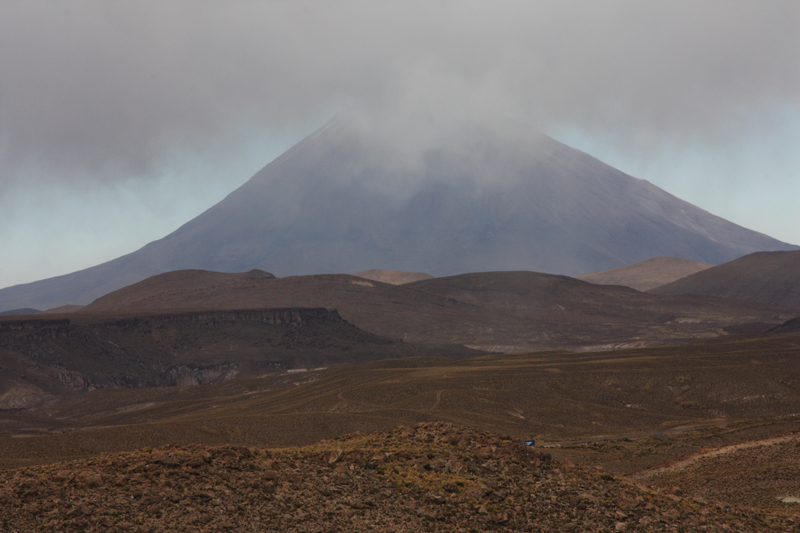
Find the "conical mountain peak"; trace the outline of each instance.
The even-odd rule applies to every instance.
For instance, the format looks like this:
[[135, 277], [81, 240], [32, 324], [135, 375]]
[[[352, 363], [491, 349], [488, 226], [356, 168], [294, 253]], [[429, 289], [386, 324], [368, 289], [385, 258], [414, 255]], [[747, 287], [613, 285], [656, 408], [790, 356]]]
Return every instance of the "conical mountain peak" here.
[[522, 270], [578, 275], [624, 266], [658, 256], [680, 257], [715, 265], [755, 251], [797, 248], [728, 222], [511, 119], [446, 119], [418, 112], [402, 117], [376, 117], [356, 111], [342, 112], [255, 174], [251, 179], [214, 206], [169, 235], [119, 259], [80, 272], [0, 291], [0, 310], [25, 307], [41, 308], [87, 303], [104, 294], [157, 273], [188, 268], [240, 273], [256, 268], [281, 276], [324, 273], [353, 273], [369, 269], [425, 272], [437, 276], [479, 271]]

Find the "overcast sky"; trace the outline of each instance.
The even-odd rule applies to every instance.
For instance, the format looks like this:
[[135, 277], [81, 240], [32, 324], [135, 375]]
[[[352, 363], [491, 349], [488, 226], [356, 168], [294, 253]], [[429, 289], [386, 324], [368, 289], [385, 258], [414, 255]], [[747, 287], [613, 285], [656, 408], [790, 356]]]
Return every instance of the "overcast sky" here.
[[170, 232], [221, 199], [276, 156], [342, 109], [357, 107], [381, 114], [417, 107], [457, 115], [506, 115], [527, 122], [552, 136], [724, 218], [790, 243], [800, 242], [800, 1], [641, 2], [624, 2], [128, 2], [0, 2], [0, 288], [85, 268], [130, 252]]

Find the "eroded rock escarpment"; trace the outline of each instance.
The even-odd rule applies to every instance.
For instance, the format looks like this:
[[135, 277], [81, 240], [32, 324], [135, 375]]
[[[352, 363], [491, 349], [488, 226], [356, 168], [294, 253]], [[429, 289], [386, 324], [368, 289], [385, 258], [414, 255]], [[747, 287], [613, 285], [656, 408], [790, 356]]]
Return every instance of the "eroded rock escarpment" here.
[[43, 406], [75, 394], [101, 388], [149, 387], [216, 383], [237, 376], [256, 375], [298, 367], [318, 366], [340, 362], [356, 362], [420, 354], [418, 349], [364, 331], [343, 320], [336, 310], [320, 308], [279, 308], [238, 310], [152, 313], [135, 316], [82, 316], [71, 319], [0, 320], [0, 409], [23, 409]]

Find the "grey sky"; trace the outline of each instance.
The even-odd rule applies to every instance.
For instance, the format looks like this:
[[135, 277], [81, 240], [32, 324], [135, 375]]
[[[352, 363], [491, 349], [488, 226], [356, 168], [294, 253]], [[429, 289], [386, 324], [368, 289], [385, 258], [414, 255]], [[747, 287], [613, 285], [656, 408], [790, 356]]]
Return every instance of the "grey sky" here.
[[789, 242], [800, 241], [800, 2], [643, 2], [96, 2], [4, 2], [0, 9], [0, 287], [64, 273], [111, 259], [164, 235], [221, 198], [282, 151], [343, 108], [358, 106], [379, 117], [411, 116], [409, 110], [429, 109], [441, 117], [510, 115], [725, 218]]

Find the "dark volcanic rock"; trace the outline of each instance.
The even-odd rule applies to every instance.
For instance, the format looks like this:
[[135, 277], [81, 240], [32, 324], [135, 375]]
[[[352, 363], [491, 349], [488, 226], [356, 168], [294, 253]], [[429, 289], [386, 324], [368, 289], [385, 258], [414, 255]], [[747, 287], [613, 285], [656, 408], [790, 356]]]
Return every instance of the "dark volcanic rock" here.
[[[290, 308], [286, 309], [259, 309], [168, 313], [110, 317], [78, 316], [68, 319], [7, 319], [0, 322], [0, 410], [37, 407], [74, 394], [101, 388], [195, 385], [220, 382], [238, 376], [256, 375], [300, 367], [312, 367], [334, 363], [359, 362], [398, 357], [429, 354], [425, 349], [368, 333], [343, 320], [335, 310], [316, 308]], [[445, 347], [435, 352], [442, 355], [470, 355], [477, 352], [459, 347]]]

